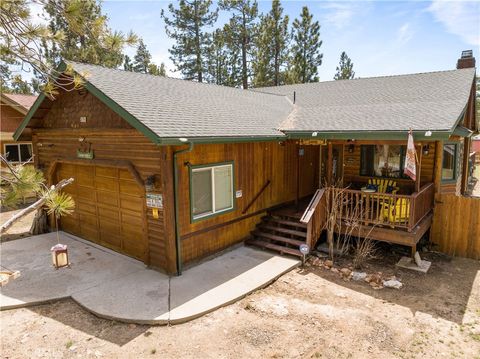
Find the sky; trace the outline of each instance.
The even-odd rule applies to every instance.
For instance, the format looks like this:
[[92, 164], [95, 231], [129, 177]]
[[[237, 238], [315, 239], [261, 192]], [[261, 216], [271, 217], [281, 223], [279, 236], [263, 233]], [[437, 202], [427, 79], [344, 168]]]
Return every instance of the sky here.
[[[333, 79], [341, 52], [345, 51], [353, 61], [356, 77], [365, 77], [445, 70], [453, 69], [462, 50], [472, 49], [480, 62], [480, 1], [431, 1], [282, 1], [283, 6], [291, 21], [299, 15], [303, 6], [308, 6], [315, 19], [319, 21], [321, 28], [323, 62], [319, 69], [320, 80], [324, 81]], [[169, 1], [112, 1], [104, 1], [103, 9], [113, 29], [125, 31], [132, 30], [143, 38], [156, 63], [164, 62], [171, 76], [181, 76], [172, 72], [174, 67], [169, 57], [168, 50], [173, 43], [165, 33], [165, 26], [160, 16], [161, 10], [167, 8]], [[259, 1], [259, 12], [267, 12], [271, 7], [271, 1]], [[218, 23], [223, 23], [228, 17], [228, 13], [222, 11]], [[134, 48], [128, 51], [134, 54]]]
[[[307, 6], [321, 27], [323, 62], [319, 69], [320, 82], [333, 79], [341, 52], [345, 51], [353, 61], [356, 77], [364, 77], [447, 70], [454, 68], [462, 50], [471, 49], [480, 62], [480, 1], [435, 1], [282, 1], [285, 12], [290, 18], [290, 23], [299, 15], [303, 6]], [[169, 1], [103, 0], [103, 11], [109, 18], [109, 24], [112, 29], [127, 32], [132, 30], [143, 39], [152, 55], [153, 61], [158, 64], [165, 62], [169, 76], [180, 77], [180, 73], [175, 73], [168, 51], [172, 44], [165, 32], [165, 25], [160, 16], [161, 9], [167, 9]], [[271, 1], [259, 1], [259, 11], [267, 13], [271, 7]], [[228, 19], [229, 14], [221, 11], [218, 22], [219, 26]], [[128, 49], [126, 53], [133, 55], [136, 49]]]

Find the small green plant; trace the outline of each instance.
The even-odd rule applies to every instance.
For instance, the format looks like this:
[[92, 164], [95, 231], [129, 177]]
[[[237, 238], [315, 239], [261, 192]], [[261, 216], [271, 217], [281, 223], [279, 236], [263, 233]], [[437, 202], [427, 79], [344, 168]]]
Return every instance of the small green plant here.
[[65, 345], [66, 349], [70, 349], [68, 348], [72, 347], [73, 343], [72, 339], [71, 341], [70, 339]]
[[156, 353], [156, 349], [154, 347], [152, 350], [151, 348], [151, 353], [152, 355]]

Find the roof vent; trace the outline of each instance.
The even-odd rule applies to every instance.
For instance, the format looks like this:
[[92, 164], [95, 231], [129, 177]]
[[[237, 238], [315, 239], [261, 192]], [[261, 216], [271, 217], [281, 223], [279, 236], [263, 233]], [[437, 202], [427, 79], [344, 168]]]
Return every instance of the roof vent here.
[[457, 69], [470, 68], [474, 68], [475, 66], [475, 59], [473, 56], [473, 51], [471, 50], [465, 50], [463, 51], [462, 51], [460, 59], [458, 59], [457, 64]]

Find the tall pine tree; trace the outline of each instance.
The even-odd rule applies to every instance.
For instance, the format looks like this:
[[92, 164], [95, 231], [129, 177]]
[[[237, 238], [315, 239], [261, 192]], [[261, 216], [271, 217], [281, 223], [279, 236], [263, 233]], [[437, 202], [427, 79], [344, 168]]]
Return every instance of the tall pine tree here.
[[262, 17], [257, 31], [255, 44], [256, 50], [254, 58], [253, 67], [254, 77], [253, 82], [255, 87], [266, 86], [279, 86], [285, 82], [285, 66], [288, 59], [288, 51], [289, 37], [288, 27], [289, 19], [287, 15], [283, 16], [283, 9], [279, 0], [272, 0], [272, 8], [268, 14]]
[[151, 55], [147, 48], [142, 39], [140, 39], [138, 45], [136, 54], [134, 55], [133, 70], [133, 71], [138, 72], [145, 73], [149, 73], [149, 66], [151, 62]]
[[251, 72], [250, 59], [251, 55], [252, 39], [254, 35], [255, 25], [258, 15], [258, 5], [256, 0], [221, 0], [219, 4], [221, 9], [229, 11], [233, 14], [228, 25], [225, 29], [230, 32], [228, 35], [232, 42], [232, 46], [238, 46], [241, 50], [241, 73], [242, 85], [244, 89], [247, 89], [249, 85], [249, 79]]
[[293, 59], [292, 57], [290, 80], [291, 82], [300, 83], [315, 82], [319, 81], [318, 74], [318, 68], [322, 63], [323, 54], [319, 51], [322, 44], [320, 37], [320, 26], [318, 21], [313, 21], [313, 16], [309, 11], [308, 7], [304, 6], [299, 19], [295, 19], [293, 23], [293, 30], [292, 34], [293, 40], [292, 51]]
[[339, 66], [337, 66], [336, 71], [337, 71], [334, 77], [335, 80], [349, 79], [353, 79], [355, 74], [353, 70], [353, 63], [346, 53], [347, 52], [343, 51], [340, 57]]
[[56, 41], [42, 40], [42, 49], [43, 55], [52, 66], [57, 66], [62, 59], [66, 59], [100, 65], [113, 68], [120, 66], [124, 59], [122, 52], [124, 45], [133, 45], [137, 40], [135, 35], [131, 33], [126, 37], [120, 32], [111, 30], [108, 26], [108, 18], [102, 14], [100, 3], [95, 0], [86, 0], [79, 2], [77, 8], [79, 20], [78, 22], [67, 21], [64, 14], [58, 11], [59, 3], [67, 9], [73, 2], [70, 0], [50, 0], [45, 4], [44, 9], [50, 18], [48, 26], [51, 33], [62, 33], [62, 41]]
[[212, 35], [212, 41], [207, 54], [208, 72], [208, 82], [220, 85], [228, 85], [228, 74], [229, 76], [228, 67], [229, 53], [229, 49], [226, 42], [226, 37], [222, 29], [216, 29]]
[[218, 16], [218, 10], [211, 11], [212, 0], [180, 0], [177, 8], [171, 3], [168, 7], [171, 17], [168, 17], [162, 9], [161, 15], [165, 22], [166, 34], [176, 42], [169, 51], [171, 56], [170, 57], [174, 64], [180, 71], [185, 79], [201, 81], [202, 83], [204, 79], [204, 75], [207, 70], [207, 59], [206, 59], [210, 44], [210, 35], [207, 31], [209, 27], [213, 26]]

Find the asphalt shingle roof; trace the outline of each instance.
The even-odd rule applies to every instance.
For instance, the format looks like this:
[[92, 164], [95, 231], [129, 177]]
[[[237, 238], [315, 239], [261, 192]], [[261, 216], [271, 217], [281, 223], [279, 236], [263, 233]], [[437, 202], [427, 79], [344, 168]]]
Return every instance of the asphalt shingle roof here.
[[[89, 82], [141, 122], [161, 138], [226, 137], [258, 137], [283, 136], [282, 131], [348, 132], [355, 131], [399, 131], [412, 130], [452, 131], [467, 103], [475, 73], [474, 68], [438, 72], [356, 79], [260, 88], [249, 91], [221, 86], [105, 68], [98, 66], [69, 62], [78, 73], [84, 74]], [[294, 91], [297, 95], [293, 104]]]
[[417, 130], [452, 130], [467, 103], [475, 73], [474, 68], [447, 71], [335, 81], [261, 88], [253, 90], [259, 92], [286, 95], [293, 101], [293, 94], [296, 93], [294, 109], [286, 120], [280, 124], [280, 130], [305, 131], [401, 131], [410, 129]]
[[290, 101], [284, 96], [263, 94], [232, 88], [158, 76], [154, 76], [131, 72], [72, 62], [68, 62], [77, 73], [84, 74], [90, 83], [110, 98], [162, 138], [197, 137], [236, 137], [259, 136], [283, 136], [284, 134], [277, 130], [280, 122], [288, 116], [292, 108]]

